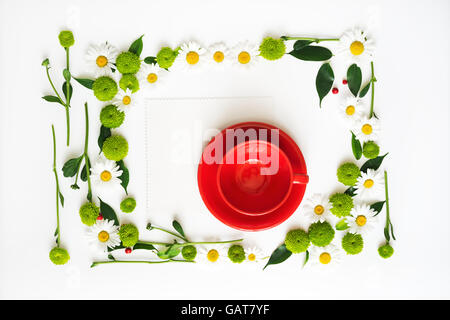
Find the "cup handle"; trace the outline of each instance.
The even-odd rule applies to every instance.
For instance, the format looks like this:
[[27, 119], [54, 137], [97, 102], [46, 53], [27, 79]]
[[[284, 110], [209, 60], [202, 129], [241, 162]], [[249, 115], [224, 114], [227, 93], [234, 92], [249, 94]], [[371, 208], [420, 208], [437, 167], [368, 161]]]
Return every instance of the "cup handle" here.
[[306, 174], [294, 174], [293, 184], [307, 184], [309, 181], [309, 176]]

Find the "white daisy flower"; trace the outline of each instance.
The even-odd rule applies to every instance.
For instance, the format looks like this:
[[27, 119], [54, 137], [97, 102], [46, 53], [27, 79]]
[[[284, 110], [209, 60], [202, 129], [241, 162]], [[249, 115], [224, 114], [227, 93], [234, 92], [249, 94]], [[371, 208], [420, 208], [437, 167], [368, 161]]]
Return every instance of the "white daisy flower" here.
[[166, 70], [161, 68], [157, 65], [143, 63], [139, 71], [136, 75], [139, 81], [139, 83], [144, 84], [149, 87], [153, 87], [158, 86], [161, 82], [162, 78], [163, 80], [167, 73], [167, 71]]
[[107, 248], [113, 248], [120, 245], [120, 240], [118, 232], [118, 226], [114, 225], [114, 221], [110, 220], [103, 220], [97, 220], [95, 224], [88, 229], [87, 234], [89, 244], [96, 249], [104, 252], [107, 251]]
[[384, 179], [383, 175], [380, 171], [376, 171], [372, 169], [367, 169], [366, 173], [361, 172], [361, 176], [357, 178], [356, 189], [355, 193], [359, 196], [363, 198], [376, 198], [384, 189]]
[[227, 260], [227, 252], [226, 248], [222, 245], [218, 244], [214, 244], [216, 245], [201, 246], [198, 251], [198, 262], [209, 265], [217, 265], [225, 263]]
[[355, 123], [362, 119], [363, 112], [364, 106], [361, 100], [357, 98], [353, 97], [347, 97], [343, 103], [341, 105], [341, 109], [340, 107], [342, 117], [346, 120], [352, 123]]
[[354, 233], [363, 234], [373, 229], [376, 219], [374, 216], [377, 213], [366, 204], [356, 205], [351, 211], [351, 217], [347, 217], [346, 221], [349, 227], [349, 232]]
[[238, 44], [233, 48], [232, 59], [233, 64], [243, 67], [251, 67], [255, 65], [260, 59], [258, 46], [247, 43], [249, 42], [244, 42]]
[[224, 67], [229, 65], [231, 61], [231, 53], [229, 49], [225, 44], [221, 42], [222, 43], [218, 43], [211, 45], [208, 49], [207, 56], [208, 62], [212, 65], [216, 67]]
[[94, 71], [96, 77], [110, 75], [114, 66], [115, 61], [118, 54], [116, 48], [106, 42], [102, 44], [98, 45], [92, 45], [88, 48], [86, 56], [86, 61], [88, 65], [89, 69]]
[[356, 63], [360, 63], [371, 60], [373, 58], [374, 50], [374, 44], [372, 40], [368, 37], [366, 32], [360, 29], [354, 29], [347, 32], [340, 38], [339, 48], [339, 52], [345, 54], [349, 60]]
[[182, 45], [181, 46], [177, 57], [174, 66], [179, 69], [185, 69], [189, 70], [196, 69], [203, 65], [206, 59], [206, 49], [202, 48], [200, 45], [195, 42], [189, 42]]
[[341, 250], [336, 246], [330, 243], [328, 246], [322, 247], [313, 246], [310, 250], [310, 254], [309, 261], [311, 265], [320, 266], [325, 266], [329, 267], [338, 264], [342, 259], [343, 254]]
[[139, 103], [138, 94], [136, 93], [132, 93], [132, 91], [131, 90], [127, 88], [124, 92], [124, 90], [120, 90], [112, 102], [115, 106], [116, 105], [119, 110], [125, 112], [129, 110], [134, 109]]
[[322, 222], [326, 221], [331, 222], [333, 218], [333, 216], [330, 211], [332, 206], [327, 196], [320, 194], [313, 194], [310, 198], [306, 200], [303, 207], [305, 211], [305, 216], [309, 218], [313, 222], [321, 221]]
[[356, 121], [353, 132], [359, 141], [362, 143], [369, 141], [377, 141], [380, 131], [380, 129], [379, 120], [374, 117], [373, 117], [369, 119], [367, 118], [363, 118]]
[[99, 157], [97, 161], [93, 165], [91, 169], [91, 180], [94, 185], [101, 191], [106, 191], [110, 190], [121, 183], [121, 180], [118, 178], [122, 175], [122, 171], [119, 166], [117, 166], [116, 162], [105, 158], [106, 157]]
[[262, 261], [265, 257], [263, 253], [259, 248], [255, 247], [244, 248], [246, 258], [245, 261], [246, 262], [253, 263]]

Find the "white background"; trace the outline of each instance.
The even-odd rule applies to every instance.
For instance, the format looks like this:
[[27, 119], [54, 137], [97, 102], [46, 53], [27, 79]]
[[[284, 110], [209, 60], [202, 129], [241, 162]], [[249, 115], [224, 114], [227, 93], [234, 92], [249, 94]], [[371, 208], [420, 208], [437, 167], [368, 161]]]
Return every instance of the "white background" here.
[[[63, 1], [2, 1], [0, 5], [0, 147], [0, 298], [187, 298], [266, 299], [387, 298], [450, 298], [449, 169], [449, 81], [449, 1], [244, 1]], [[60, 30], [69, 27], [75, 32], [76, 44], [71, 50], [72, 72], [76, 75], [85, 75], [83, 55], [89, 44], [108, 40], [123, 50], [139, 35], [144, 34], [144, 55], [154, 55], [162, 45], [176, 46], [183, 41], [194, 40], [207, 44], [222, 40], [231, 42], [248, 39], [257, 43], [266, 35], [293, 35], [336, 36], [355, 25], [368, 27], [377, 42], [375, 110], [382, 120], [383, 149], [390, 152], [385, 168], [389, 171], [392, 222], [396, 230], [395, 255], [386, 261], [379, 258], [375, 250], [383, 240], [383, 213], [375, 231], [367, 238], [364, 253], [354, 257], [346, 257], [341, 265], [330, 272], [300, 268], [302, 256], [293, 257], [282, 265], [270, 267], [264, 271], [233, 265], [217, 269], [205, 269], [195, 265], [109, 265], [90, 269], [89, 265], [95, 257], [89, 250], [77, 212], [86, 190], [75, 192], [69, 188], [71, 181], [60, 176], [67, 205], [61, 214], [62, 242], [71, 254], [70, 263], [62, 267], [53, 266], [48, 258], [55, 226], [54, 183], [51, 167], [52, 160], [51, 123], [56, 125], [58, 145], [58, 168], [69, 158], [82, 152], [84, 126], [83, 101], [90, 101], [91, 129], [90, 149], [93, 157], [97, 151], [98, 113], [102, 105], [87, 91], [76, 84], [71, 113], [72, 137], [70, 149], [65, 148], [65, 121], [63, 108], [42, 101], [40, 97], [50, 92], [41, 61], [49, 56], [55, 82], [61, 83], [61, 76], [55, 73], [64, 66], [64, 52], [56, 40]], [[227, 70], [221, 73], [205, 70], [194, 76], [171, 74], [165, 81], [166, 86], [146, 95], [151, 98], [239, 96], [249, 95], [274, 97], [275, 112], [271, 122], [285, 130], [297, 141], [305, 156], [311, 178], [307, 194], [340, 190], [335, 178], [336, 166], [351, 157], [349, 136], [337, 118], [336, 111], [340, 96], [328, 97], [319, 111], [314, 85], [315, 75], [319, 64], [301, 62], [287, 57], [277, 63], [264, 63], [248, 73]], [[231, 230], [214, 220], [203, 207], [198, 213], [182, 205], [175, 209], [176, 194], [165, 195], [171, 212], [145, 211], [145, 175], [143, 110], [129, 114], [121, 131], [129, 141], [131, 148], [126, 160], [131, 172], [130, 192], [138, 201], [137, 213], [120, 219], [137, 223], [145, 240], [164, 240], [164, 234], [144, 231], [146, 221], [168, 226], [174, 217], [182, 221], [186, 232], [193, 238], [245, 236], [252, 245], [264, 238], [269, 252], [281, 242], [286, 231], [303, 223], [300, 210], [282, 225], [263, 234], [247, 234]], [[336, 85], [344, 92], [340, 81], [344, 74], [336, 68]], [[169, 122], [166, 131], [160, 133], [161, 140], [167, 138], [171, 131]], [[111, 203], [117, 210], [120, 199], [116, 198]], [[233, 119], [224, 119], [224, 124], [229, 124]]]

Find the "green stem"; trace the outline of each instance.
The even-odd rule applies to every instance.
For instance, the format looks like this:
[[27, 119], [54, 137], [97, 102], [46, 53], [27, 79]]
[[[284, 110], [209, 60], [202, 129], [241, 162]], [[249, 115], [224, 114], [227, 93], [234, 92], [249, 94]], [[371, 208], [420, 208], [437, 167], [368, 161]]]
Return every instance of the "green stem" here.
[[56, 142], [54, 126], [52, 125], [53, 146], [53, 171], [55, 176], [56, 186], [56, 203], [57, 223], [57, 235], [58, 233], [57, 240], [57, 245], [59, 248], [60, 242], [60, 233], [59, 212], [59, 192], [60, 194], [59, 186], [59, 182], [56, 167]]
[[374, 64], [372, 60], [371, 62], [371, 98], [371, 102], [370, 113], [369, 118], [372, 118], [373, 114], [374, 104], [374, 98], [375, 90], [374, 86], [376, 81], [376, 79], [374, 75]]
[[182, 260], [168, 259], [170, 260], [154, 261], [133, 261], [121, 260], [105, 261], [101, 261], [93, 262], [91, 266], [91, 268], [101, 264], [121, 263], [136, 263], [153, 264], [157, 264], [173, 262], [178, 262], [195, 263], [192, 261]]
[[88, 105], [86, 101], [85, 103], [85, 128], [86, 126], [85, 133], [85, 140], [84, 153], [83, 153], [86, 169], [87, 178], [88, 184], [88, 200], [92, 202], [92, 194], [90, 176], [90, 169], [89, 164], [88, 149], [89, 129], [89, 122], [88, 109]]
[[170, 231], [159, 227], [151, 226], [151, 227], [150, 231], [152, 229], [156, 229], [167, 233], [177, 237], [183, 240], [184, 241], [188, 242], [189, 240], [184, 237], [181, 236], [176, 233]]
[[302, 40], [311, 41], [317, 43], [319, 43], [325, 41], [338, 41], [341, 39], [337, 38], [320, 38], [302, 37], [298, 37], [282, 36], [284, 37], [280, 37], [284, 40]]
[[65, 104], [62, 99], [58, 92], [57, 91], [51, 79], [49, 72], [49, 68], [50, 67], [46, 66], [46, 71], [47, 77], [55, 94], [56, 94], [62, 104], [65, 105]]
[[387, 171], [384, 171], [385, 188], [385, 192], [386, 210], [386, 223], [385, 227], [388, 231], [389, 230], [390, 224], [390, 216], [389, 205], [388, 186], [388, 182]]
[[[239, 239], [235, 240], [222, 241], [212, 242], [194, 242], [178, 243], [177, 245], [181, 247], [191, 245], [213, 244], [218, 244], [231, 243], [240, 242], [244, 240], [245, 239]], [[140, 243], [153, 245], [170, 246], [174, 244], [174, 243], [153, 242], [147, 241], [139, 241]]]
[[[66, 101], [66, 113], [67, 133], [67, 146], [69, 146], [70, 140], [70, 116], [69, 112], [70, 102], [70, 91], [69, 93], [70, 87], [70, 77], [69, 80], [66, 80], [66, 90], [67, 94]], [[65, 48], [66, 54], [66, 68], [70, 73], [69, 64], [69, 48]]]

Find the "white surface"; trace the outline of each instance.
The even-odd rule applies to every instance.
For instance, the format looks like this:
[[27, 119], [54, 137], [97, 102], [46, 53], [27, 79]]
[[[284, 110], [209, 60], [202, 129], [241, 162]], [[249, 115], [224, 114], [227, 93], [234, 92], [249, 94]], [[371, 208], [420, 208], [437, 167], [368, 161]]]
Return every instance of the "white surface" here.
[[[295, 1], [222, 1], [171, 1], [172, 7], [160, 1], [136, 1], [132, 4], [107, 1], [4, 1], [0, 3], [0, 128], [1, 132], [0, 187], [0, 298], [275, 298], [296, 299], [317, 298], [450, 298], [450, 223], [448, 204], [449, 186], [449, 130], [448, 60], [449, 1], [317, 1], [310, 3]], [[70, 156], [81, 153], [84, 130], [83, 101], [90, 101], [91, 127], [90, 151], [93, 156], [97, 151], [98, 115], [101, 106], [89, 92], [76, 84], [71, 113], [72, 137], [70, 149], [64, 148], [65, 122], [63, 109], [45, 102], [39, 97], [50, 92], [41, 61], [48, 56], [54, 66], [53, 75], [64, 66], [64, 51], [58, 46], [57, 35], [60, 29], [70, 26], [76, 35], [76, 45], [71, 51], [73, 74], [84, 74], [83, 55], [88, 44], [107, 40], [124, 50], [139, 35], [144, 33], [144, 55], [153, 55], [162, 44], [174, 46], [185, 40], [195, 39], [207, 44], [217, 41], [259, 40], [266, 34], [337, 36], [346, 29], [358, 24], [369, 26], [377, 41], [376, 74], [377, 78], [375, 108], [382, 121], [384, 149], [391, 153], [385, 167], [389, 170], [392, 219], [396, 230], [395, 255], [386, 262], [377, 257], [376, 249], [383, 238], [381, 220], [376, 231], [366, 239], [366, 248], [360, 256], [348, 257], [334, 272], [322, 273], [300, 268], [300, 257], [294, 257], [284, 264], [261, 271], [239, 266], [207, 270], [191, 265], [111, 265], [88, 269], [92, 259], [77, 212], [86, 191], [74, 192], [69, 187], [70, 182], [59, 174], [67, 204], [62, 213], [62, 242], [71, 254], [71, 262], [65, 267], [55, 267], [48, 261], [48, 252], [52, 245], [51, 235], [55, 227], [54, 182], [51, 170], [51, 122], [57, 131], [59, 168]], [[339, 186], [334, 178], [336, 168], [340, 162], [351, 157], [348, 137], [335, 115], [337, 97], [329, 97], [319, 111], [313, 82], [319, 64], [296, 61], [287, 58], [276, 64], [265, 63], [248, 73], [203, 71], [194, 76], [170, 74], [165, 87], [148, 94], [153, 98], [181, 97], [274, 96], [276, 109], [272, 123], [286, 130], [298, 143], [306, 157], [311, 180], [307, 192], [333, 192]], [[181, 207], [172, 213], [144, 212], [145, 192], [144, 129], [139, 111], [129, 115], [121, 131], [130, 142], [131, 150], [126, 160], [131, 171], [130, 191], [138, 200], [137, 213], [129, 218], [139, 226], [145, 239], [164, 239], [164, 235], [155, 231], [146, 234], [144, 227], [148, 220], [157, 219], [159, 224], [169, 225], [173, 216], [183, 221], [188, 234], [204, 238], [215, 236], [197, 219], [193, 221], [185, 214], [190, 209]], [[282, 240], [286, 230], [302, 223], [298, 211], [288, 222], [266, 233], [275, 248]], [[223, 233], [234, 237], [242, 234], [221, 226]], [[258, 235], [245, 235], [252, 242]], [[342, 79], [343, 74], [336, 71], [336, 79]], [[117, 210], [119, 200], [110, 202]]]

